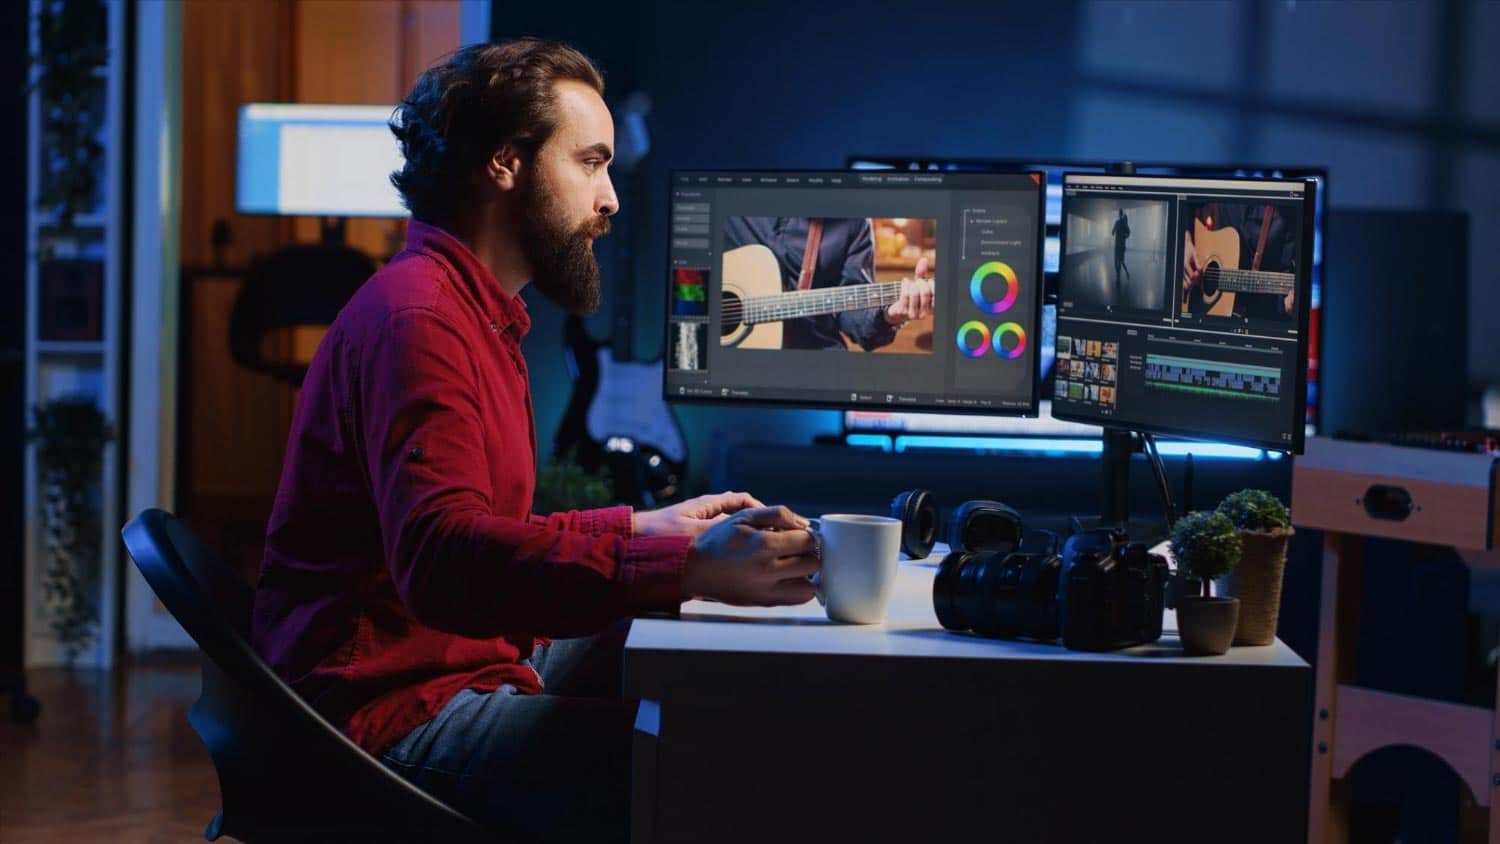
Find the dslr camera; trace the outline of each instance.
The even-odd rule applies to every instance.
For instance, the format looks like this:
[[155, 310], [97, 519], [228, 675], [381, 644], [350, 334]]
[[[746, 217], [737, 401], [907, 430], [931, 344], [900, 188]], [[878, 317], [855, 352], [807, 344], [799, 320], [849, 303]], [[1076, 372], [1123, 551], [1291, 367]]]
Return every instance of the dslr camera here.
[[1022, 547], [952, 552], [945, 557], [934, 580], [933, 601], [938, 620], [945, 628], [989, 637], [1055, 641], [1060, 637], [1066, 648], [1088, 651], [1109, 651], [1158, 640], [1161, 636], [1165, 586], [1170, 572], [1166, 560], [1117, 529], [1099, 529], [1072, 534], [1058, 553], [1056, 536], [1045, 532], [1029, 534]]

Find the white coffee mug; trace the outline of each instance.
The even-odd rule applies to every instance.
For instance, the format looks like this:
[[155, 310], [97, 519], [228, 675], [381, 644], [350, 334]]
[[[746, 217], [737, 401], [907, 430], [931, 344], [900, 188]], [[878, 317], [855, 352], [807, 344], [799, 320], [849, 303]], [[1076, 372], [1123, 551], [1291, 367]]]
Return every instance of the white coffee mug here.
[[828, 514], [810, 521], [809, 529], [817, 538], [821, 570], [813, 579], [817, 597], [830, 619], [847, 623], [864, 624], [881, 623], [896, 580], [902, 522], [897, 519], [880, 516], [853, 514]]

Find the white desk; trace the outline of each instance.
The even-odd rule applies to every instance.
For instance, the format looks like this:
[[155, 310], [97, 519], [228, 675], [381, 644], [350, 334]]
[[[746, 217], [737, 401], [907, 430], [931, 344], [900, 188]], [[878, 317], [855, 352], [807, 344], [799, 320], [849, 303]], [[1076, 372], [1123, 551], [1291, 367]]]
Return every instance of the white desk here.
[[1050, 645], [985, 639], [943, 631], [932, 610], [931, 587], [940, 553], [925, 561], [903, 562], [885, 625], [857, 626], [830, 623], [816, 601], [793, 608], [739, 608], [701, 601], [685, 605], [680, 619], [636, 619], [624, 655], [625, 695], [643, 700], [635, 733], [632, 838], [633, 842], [776, 841], [945, 841], [978, 834], [991, 841], [1301, 841], [1305, 828], [1310, 671], [1286, 645], [1234, 649], [1224, 657], [1183, 657], [1170, 611], [1161, 642], [1109, 654], [1081, 653]]

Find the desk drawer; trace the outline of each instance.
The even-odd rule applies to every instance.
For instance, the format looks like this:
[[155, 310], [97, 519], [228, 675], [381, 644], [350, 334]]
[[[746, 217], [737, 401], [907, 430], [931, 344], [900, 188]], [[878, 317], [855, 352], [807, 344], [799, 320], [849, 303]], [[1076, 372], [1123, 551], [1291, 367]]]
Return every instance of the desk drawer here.
[[1370, 443], [1346, 442], [1315, 438], [1307, 442], [1306, 453], [1294, 462], [1292, 514], [1295, 526], [1475, 549], [1499, 548], [1496, 490], [1496, 459], [1484, 455], [1443, 452]]

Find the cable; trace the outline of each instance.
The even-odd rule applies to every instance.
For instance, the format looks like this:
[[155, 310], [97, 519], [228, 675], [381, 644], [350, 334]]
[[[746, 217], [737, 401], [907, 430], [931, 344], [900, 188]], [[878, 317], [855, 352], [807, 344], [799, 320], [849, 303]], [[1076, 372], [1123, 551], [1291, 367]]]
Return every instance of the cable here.
[[1142, 432], [1141, 436], [1149, 462], [1152, 468], [1165, 513], [1167, 531], [1171, 530], [1176, 520], [1175, 508], [1163, 463], [1153, 436], [1149, 433]]

